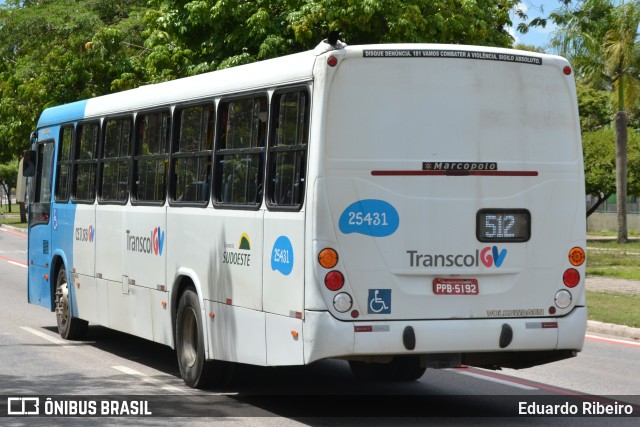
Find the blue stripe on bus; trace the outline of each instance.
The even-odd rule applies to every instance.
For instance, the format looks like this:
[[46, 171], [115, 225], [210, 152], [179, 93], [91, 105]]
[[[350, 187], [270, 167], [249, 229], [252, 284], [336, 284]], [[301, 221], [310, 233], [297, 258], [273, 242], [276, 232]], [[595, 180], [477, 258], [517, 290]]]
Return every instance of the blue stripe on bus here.
[[38, 128], [69, 122], [80, 120], [84, 118], [85, 108], [87, 104], [88, 100], [84, 100], [68, 104], [49, 108], [43, 111], [38, 122]]

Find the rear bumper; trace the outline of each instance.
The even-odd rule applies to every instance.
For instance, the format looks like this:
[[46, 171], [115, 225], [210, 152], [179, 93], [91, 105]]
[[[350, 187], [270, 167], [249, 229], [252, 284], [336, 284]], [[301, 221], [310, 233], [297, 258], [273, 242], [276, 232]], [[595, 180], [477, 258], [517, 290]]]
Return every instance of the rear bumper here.
[[[343, 322], [336, 319], [327, 312], [306, 312], [304, 324], [304, 354], [305, 364], [321, 359], [339, 357], [343, 358], [369, 356], [424, 354], [460, 354], [463, 362], [472, 354], [535, 353], [560, 351], [564, 356], [550, 359], [556, 360], [571, 356], [583, 348], [587, 316], [586, 307], [577, 307], [569, 314], [559, 318], [521, 318], [441, 320]], [[405, 335], [414, 335], [414, 349], [409, 349], [411, 342]], [[492, 357], [485, 358], [481, 365], [491, 365]], [[497, 362], [502, 357], [493, 357]], [[502, 366], [509, 366], [504, 363], [496, 363]], [[407, 333], [410, 328], [413, 332]]]

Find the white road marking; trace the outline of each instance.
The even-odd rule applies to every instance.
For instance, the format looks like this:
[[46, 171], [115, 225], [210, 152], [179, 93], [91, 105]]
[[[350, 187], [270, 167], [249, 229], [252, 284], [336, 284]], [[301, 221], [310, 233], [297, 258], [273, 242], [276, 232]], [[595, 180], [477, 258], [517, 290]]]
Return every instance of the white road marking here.
[[64, 348], [72, 347], [68, 342], [51, 336], [47, 334], [29, 327], [21, 326], [20, 328], [30, 333], [46, 340], [54, 344], [59, 345]]
[[168, 385], [164, 385], [158, 380], [145, 374], [128, 367], [124, 366], [113, 366], [111, 367], [124, 373], [135, 377], [144, 382], [158, 386], [162, 389], [175, 393], [183, 394], [185, 391], [173, 386]]
[[12, 264], [23, 268], [27, 268], [27, 266], [26, 264], [15, 261], [8, 260], [7, 262], [10, 264]]
[[27, 266], [28, 265], [19, 261], [14, 260], [10, 258], [5, 257], [1, 255], [0, 256], [0, 260], [3, 260], [11, 264], [13, 264], [17, 266], [24, 267], [26, 268]]
[[[113, 366], [111, 367], [128, 375], [133, 376], [142, 381], [157, 386], [166, 391], [187, 396], [190, 400], [200, 402], [206, 402], [206, 400], [201, 397], [193, 395], [194, 396], [188, 396], [191, 394], [189, 390], [182, 389], [174, 386], [165, 384], [161, 381], [131, 368], [124, 366]], [[207, 393], [207, 395], [218, 395], [222, 396], [229, 395], [236, 395], [239, 393]]]

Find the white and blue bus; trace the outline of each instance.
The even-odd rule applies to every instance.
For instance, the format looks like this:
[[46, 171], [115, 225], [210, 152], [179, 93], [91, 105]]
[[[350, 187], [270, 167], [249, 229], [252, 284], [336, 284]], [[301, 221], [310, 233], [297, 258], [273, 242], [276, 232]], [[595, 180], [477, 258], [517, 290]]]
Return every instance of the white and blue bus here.
[[266, 366], [303, 365], [325, 358], [346, 359], [358, 379], [415, 380], [429, 367], [471, 366], [524, 368], [574, 356], [582, 349], [586, 324], [584, 174], [574, 78], [567, 60], [556, 56], [498, 48], [420, 44], [350, 46], [323, 41], [315, 50], [53, 107], [42, 112], [26, 160], [34, 175], [30, 180], [28, 301], [55, 311], [62, 338], [80, 339], [90, 322], [174, 347], [185, 384], [195, 387], [228, 380], [234, 362]]

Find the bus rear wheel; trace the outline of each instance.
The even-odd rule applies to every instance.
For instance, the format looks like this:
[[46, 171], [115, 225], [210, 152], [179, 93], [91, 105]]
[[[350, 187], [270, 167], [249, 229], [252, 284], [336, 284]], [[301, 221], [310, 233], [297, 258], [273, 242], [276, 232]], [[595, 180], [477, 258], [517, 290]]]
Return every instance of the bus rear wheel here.
[[66, 269], [62, 266], [58, 272], [56, 280], [55, 305], [55, 309], [59, 334], [63, 339], [72, 340], [81, 339], [86, 333], [88, 325], [87, 321], [73, 317], [71, 311], [71, 303], [70, 292], [67, 277]]
[[205, 356], [205, 346], [202, 317], [197, 292], [192, 288], [187, 288], [181, 296], [178, 306], [176, 321], [176, 349], [180, 371], [185, 384], [194, 388], [202, 388], [213, 385], [227, 385], [231, 380], [233, 369], [233, 365], [227, 362], [219, 361], [206, 361]]
[[353, 374], [358, 380], [367, 381], [393, 381], [402, 382], [415, 381], [422, 377], [426, 370], [421, 364], [420, 356], [396, 356], [388, 363], [370, 363], [359, 361], [350, 361], [349, 365]]

